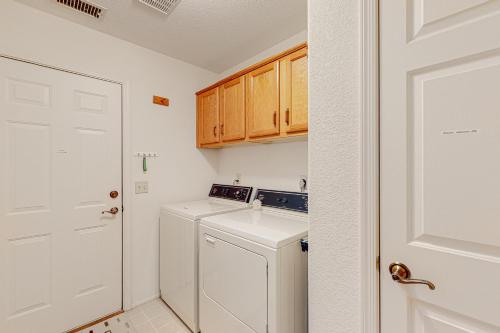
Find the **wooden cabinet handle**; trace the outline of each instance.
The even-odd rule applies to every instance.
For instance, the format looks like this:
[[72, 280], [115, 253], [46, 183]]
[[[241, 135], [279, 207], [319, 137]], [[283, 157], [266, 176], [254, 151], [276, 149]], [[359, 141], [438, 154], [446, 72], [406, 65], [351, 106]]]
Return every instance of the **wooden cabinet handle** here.
[[275, 111], [273, 115], [273, 119], [274, 127], [278, 126], [277, 125], [277, 112]]
[[287, 126], [291, 125], [290, 124], [290, 112], [289, 108], [287, 108], [285, 114], [285, 121]]
[[215, 138], [216, 136], [216, 132], [217, 126], [214, 126], [213, 130], [213, 134]]

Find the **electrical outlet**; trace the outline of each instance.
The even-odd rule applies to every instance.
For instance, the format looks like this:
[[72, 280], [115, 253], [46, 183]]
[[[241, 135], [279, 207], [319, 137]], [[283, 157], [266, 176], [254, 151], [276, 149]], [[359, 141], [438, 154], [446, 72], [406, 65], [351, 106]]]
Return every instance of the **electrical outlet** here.
[[306, 192], [308, 188], [308, 180], [306, 175], [300, 175], [299, 178], [299, 188], [301, 192]]
[[241, 182], [241, 173], [236, 173], [235, 177], [233, 181], [233, 185], [235, 186], [239, 186]]
[[148, 182], [146, 181], [142, 181], [140, 182], [135, 182], [135, 193], [137, 194], [148, 193]]

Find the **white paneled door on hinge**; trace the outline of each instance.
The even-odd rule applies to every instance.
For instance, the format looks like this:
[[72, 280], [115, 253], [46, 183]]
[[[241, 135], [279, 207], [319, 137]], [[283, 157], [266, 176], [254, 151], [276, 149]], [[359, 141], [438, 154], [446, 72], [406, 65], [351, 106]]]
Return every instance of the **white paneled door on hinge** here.
[[[381, 332], [455, 333], [466, 332], [500, 332], [500, 7], [500, 1], [472, 0], [412, 0], [404, 1], [380, 0], [381, 148]], [[394, 281], [388, 267], [394, 262], [401, 262], [409, 268], [412, 278], [427, 280], [435, 284], [435, 291], [424, 284], [402, 284], [403, 270], [394, 271]]]
[[[57, 333], [66, 331], [121, 309], [121, 223], [121, 89], [120, 85], [7, 59], [0, 57], [0, 287], [0, 333]], [[101, 213], [112, 207], [120, 208], [117, 214]], [[120, 192], [117, 199], [109, 197], [112, 190]]]

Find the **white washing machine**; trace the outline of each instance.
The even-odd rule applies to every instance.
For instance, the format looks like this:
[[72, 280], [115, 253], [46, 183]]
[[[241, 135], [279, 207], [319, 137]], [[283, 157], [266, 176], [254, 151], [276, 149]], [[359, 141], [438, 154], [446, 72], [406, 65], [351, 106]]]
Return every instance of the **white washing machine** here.
[[200, 328], [202, 333], [307, 333], [307, 254], [303, 240], [308, 236], [308, 194], [301, 193], [258, 190], [256, 197], [262, 202], [262, 208], [236, 212], [203, 218], [199, 225], [200, 243], [200, 276], [199, 280], [200, 294]]
[[203, 200], [162, 205], [160, 219], [160, 287], [161, 297], [194, 333], [199, 332], [198, 315], [198, 222], [204, 217], [236, 211], [249, 208], [249, 204], [252, 188], [248, 187], [213, 184], [208, 198]]

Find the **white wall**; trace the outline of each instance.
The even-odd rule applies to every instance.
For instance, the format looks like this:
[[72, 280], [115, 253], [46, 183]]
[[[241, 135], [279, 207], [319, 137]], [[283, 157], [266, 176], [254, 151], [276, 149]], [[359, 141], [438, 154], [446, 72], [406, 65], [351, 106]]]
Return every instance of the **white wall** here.
[[307, 30], [304, 30], [266, 50], [263, 51], [233, 67], [229, 68], [219, 75], [221, 80], [222, 79], [256, 63], [260, 61], [280, 53], [281, 52], [291, 48], [300, 44], [307, 41]]
[[[195, 92], [218, 78], [215, 74], [117, 39], [38, 11], [10, 0], [0, 0], [0, 53], [11, 55], [42, 63], [129, 83], [128, 97], [130, 114], [132, 151], [158, 151], [161, 157], [150, 163], [148, 176], [142, 173], [140, 160], [129, 155], [124, 158], [133, 160], [132, 178], [125, 181], [146, 180], [150, 181], [150, 194], [137, 195], [133, 194], [132, 207], [125, 207], [133, 213], [132, 248], [132, 280], [133, 302], [137, 304], [158, 294], [158, 221], [160, 202], [188, 199], [205, 196], [216, 175], [218, 164], [216, 151], [200, 151], [195, 148]], [[167, 109], [151, 105], [151, 100], [154, 93], [171, 98], [171, 106]]]
[[361, 332], [360, 271], [360, 88], [360, 52], [359, 48], [360, 34], [360, 1], [346, 0], [309, 0], [309, 85], [310, 125], [309, 136], [310, 206], [310, 245], [309, 277], [310, 289], [310, 333], [332, 332]]
[[295, 142], [264, 144], [258, 144], [246, 146], [226, 148], [221, 150], [219, 154], [219, 170], [217, 182], [231, 184], [237, 173], [241, 174], [241, 184], [252, 186], [259, 188], [284, 190], [293, 191], [299, 191], [299, 176], [307, 176], [307, 141], [302, 142]]
[[[295, 191], [299, 191], [299, 177], [308, 174], [307, 163], [307, 140], [299, 142], [291, 142], [267, 144], [255, 144], [247, 146], [237, 146], [221, 149], [219, 153], [219, 165], [217, 181], [223, 183], [231, 183], [237, 173], [241, 174], [242, 184], [263, 188]], [[308, 32], [304, 31], [286, 40], [279, 43], [271, 48], [260, 53], [222, 73], [218, 79], [222, 79], [240, 70], [306, 41]]]

